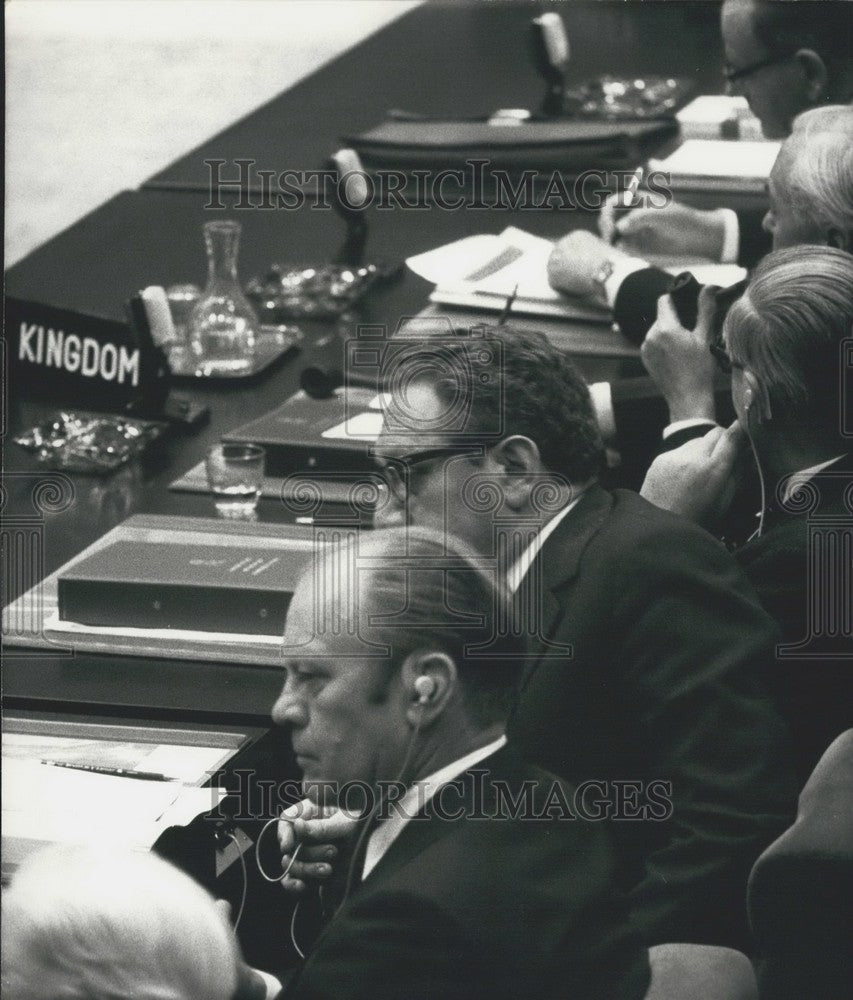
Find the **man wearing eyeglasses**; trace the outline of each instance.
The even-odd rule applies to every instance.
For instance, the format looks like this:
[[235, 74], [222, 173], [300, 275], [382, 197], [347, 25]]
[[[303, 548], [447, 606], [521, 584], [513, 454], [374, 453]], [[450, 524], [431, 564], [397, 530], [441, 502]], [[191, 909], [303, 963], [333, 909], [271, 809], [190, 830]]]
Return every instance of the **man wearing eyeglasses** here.
[[[794, 118], [808, 109], [828, 104], [849, 104], [853, 99], [853, 4], [836, 0], [725, 0], [722, 7], [721, 28], [725, 58], [723, 70], [728, 94], [744, 96], [768, 140], [788, 137]], [[738, 215], [729, 208], [704, 211], [673, 202], [664, 209], [642, 209], [629, 213], [614, 224], [623, 247], [630, 252], [691, 255], [752, 266], [771, 248], [761, 230], [761, 213], [745, 212]]]
[[[551, 261], [552, 283], [568, 285], [575, 294], [593, 294], [596, 286], [591, 276], [606, 263], [610, 265], [600, 293], [606, 297], [622, 327], [629, 325], [636, 340], [641, 340], [642, 359], [656, 386], [634, 380], [593, 386], [597, 410], [604, 426], [610, 425], [614, 443], [623, 455], [622, 480], [638, 487], [654, 454], [659, 450], [663, 430], [665, 447], [673, 447], [710, 429], [717, 417], [728, 422], [732, 417], [727, 382], [715, 378], [715, 366], [708, 352], [708, 336], [714, 337], [727, 307], [744, 290], [745, 282], [717, 294], [706, 288], [699, 297], [698, 320], [692, 330], [682, 323], [667, 293], [671, 276], [581, 230], [563, 240]], [[803, 244], [827, 245], [853, 249], [853, 105], [833, 105], [809, 110], [796, 118], [792, 134], [782, 145], [769, 179], [769, 206], [762, 223], [774, 249]], [[717, 323], [710, 321], [716, 311]]]
[[655, 508], [628, 491], [608, 492], [597, 482], [603, 448], [586, 386], [569, 359], [537, 332], [492, 327], [475, 334], [413, 341], [405, 365], [398, 364], [375, 453], [391, 487], [392, 502], [382, 515], [463, 538], [513, 589], [535, 651], [524, 675], [509, 734], [528, 759], [576, 782], [629, 788], [628, 799], [658, 780], [673, 792], [672, 814], [643, 819], [629, 806], [612, 824], [619, 847], [623, 885], [630, 891], [634, 918], [649, 945], [678, 941], [749, 949], [743, 902], [749, 867], [794, 806], [783, 725], [762, 685], [761, 673], [772, 657], [773, 630], [727, 551], [706, 533]]

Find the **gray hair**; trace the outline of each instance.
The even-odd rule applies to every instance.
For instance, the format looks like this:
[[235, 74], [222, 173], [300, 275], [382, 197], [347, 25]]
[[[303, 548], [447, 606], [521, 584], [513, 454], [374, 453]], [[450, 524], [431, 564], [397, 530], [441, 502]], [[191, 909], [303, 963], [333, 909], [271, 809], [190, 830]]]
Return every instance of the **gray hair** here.
[[774, 421], [809, 427], [838, 435], [840, 407], [840, 370], [842, 341], [853, 336], [853, 255], [833, 247], [802, 245], [774, 251], [760, 262], [744, 295], [731, 307], [724, 323], [724, 337], [733, 361], [750, 369], [768, 390]]
[[787, 141], [793, 148], [788, 178], [789, 192], [792, 201], [800, 212], [826, 235], [832, 229], [839, 230], [853, 240], [853, 107], [846, 105], [831, 105], [812, 109], [797, 116], [793, 122], [791, 138]]
[[75, 847], [49, 848], [28, 858], [17, 871], [10, 887], [3, 895], [2, 954], [4, 999], [18, 1000], [113, 1000], [117, 997], [152, 1000], [229, 1000], [237, 986], [238, 951], [234, 935], [208, 893], [189, 877], [153, 854]]

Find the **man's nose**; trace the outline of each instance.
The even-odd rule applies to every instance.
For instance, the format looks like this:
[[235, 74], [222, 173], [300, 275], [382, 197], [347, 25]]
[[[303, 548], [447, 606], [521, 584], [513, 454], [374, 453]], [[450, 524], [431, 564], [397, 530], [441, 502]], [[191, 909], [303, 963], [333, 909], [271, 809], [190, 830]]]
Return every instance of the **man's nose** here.
[[292, 728], [301, 728], [307, 725], [308, 717], [307, 707], [302, 699], [289, 691], [286, 685], [273, 707], [272, 718], [275, 724]]

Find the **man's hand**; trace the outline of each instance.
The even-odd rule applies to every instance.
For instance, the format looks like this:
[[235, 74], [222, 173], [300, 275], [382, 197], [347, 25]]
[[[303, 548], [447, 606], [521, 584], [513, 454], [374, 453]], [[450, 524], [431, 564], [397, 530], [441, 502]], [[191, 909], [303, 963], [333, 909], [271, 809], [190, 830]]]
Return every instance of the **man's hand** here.
[[725, 236], [725, 225], [720, 213], [690, 208], [675, 202], [663, 208], [638, 208], [613, 219], [612, 214], [602, 210], [599, 219], [599, 226], [605, 236], [615, 235], [626, 252], [641, 256], [650, 254], [704, 258], [718, 261], [722, 258]]
[[573, 295], [584, 297], [598, 296], [600, 290], [594, 279], [606, 261], [629, 256], [593, 234], [583, 230], [576, 230], [559, 240], [550, 255], [547, 266], [549, 284], [555, 289]]
[[[249, 966], [243, 959], [239, 944], [235, 935], [234, 944], [236, 963], [237, 980], [232, 1000], [269, 1000], [281, 993], [281, 983], [269, 973], [263, 973]], [[217, 899], [214, 903], [224, 924], [230, 932], [234, 934], [231, 922], [231, 905], [227, 900]]]
[[689, 441], [677, 449], [660, 454], [651, 465], [640, 492], [643, 497], [657, 506], [685, 516], [698, 523], [707, 526], [711, 525], [725, 513], [729, 506], [738, 483], [737, 465], [744, 454], [748, 436], [736, 420], [729, 428], [715, 427], [703, 437]]
[[[359, 817], [334, 806], [319, 806], [309, 798], [304, 800], [284, 810], [278, 824], [277, 835], [282, 854], [282, 871], [289, 870], [280, 883], [286, 891], [300, 893], [305, 889], [306, 881], [322, 881], [331, 877], [333, 871], [332, 863], [339, 853], [334, 842], [350, 838], [357, 826]], [[293, 857], [298, 845], [299, 853], [294, 862]]]
[[681, 325], [670, 295], [663, 295], [658, 302], [657, 320], [649, 330], [641, 347], [641, 355], [644, 365], [659, 387], [668, 405], [671, 422], [694, 418], [715, 420], [714, 390], [715, 361], [709, 349], [717, 305], [714, 287], [706, 286], [700, 292], [696, 327], [691, 331]]

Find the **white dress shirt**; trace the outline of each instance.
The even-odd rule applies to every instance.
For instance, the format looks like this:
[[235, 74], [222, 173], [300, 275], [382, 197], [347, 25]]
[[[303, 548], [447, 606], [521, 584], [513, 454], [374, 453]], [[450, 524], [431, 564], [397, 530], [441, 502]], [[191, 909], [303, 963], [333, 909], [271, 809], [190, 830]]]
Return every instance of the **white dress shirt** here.
[[584, 495], [583, 491], [575, 497], [561, 510], [548, 521], [539, 531], [528, 546], [508, 569], [506, 577], [506, 584], [511, 593], [515, 593], [524, 577], [547, 539], [569, 512], [574, 508]]
[[843, 453], [826, 461], [796, 472], [789, 477], [785, 487], [782, 499], [783, 504], [787, 503], [799, 487], [803, 485], [822, 471], [830, 466], [844, 457]]
[[450, 783], [467, 770], [502, 748], [507, 742], [507, 736], [503, 735], [497, 739], [450, 763], [422, 780], [417, 781], [393, 807], [388, 818], [379, 823], [368, 839], [362, 875], [362, 881], [367, 877], [405, 827], [411, 817], [417, 815], [443, 786]]

